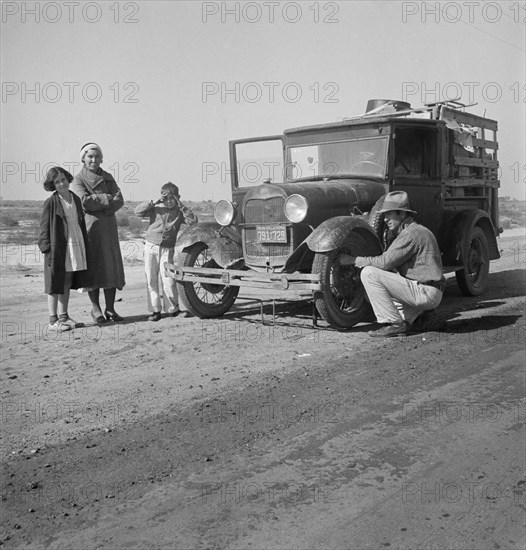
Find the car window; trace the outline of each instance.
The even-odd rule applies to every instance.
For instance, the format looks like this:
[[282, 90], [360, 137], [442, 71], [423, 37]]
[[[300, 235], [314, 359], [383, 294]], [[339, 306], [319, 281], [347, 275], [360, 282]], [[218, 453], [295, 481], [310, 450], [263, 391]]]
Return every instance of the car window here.
[[366, 138], [342, 141], [325, 142], [316, 144], [288, 147], [286, 155], [287, 160], [286, 175], [288, 180], [306, 180], [313, 178], [364, 177], [384, 178], [386, 171], [388, 136], [374, 138]]
[[394, 143], [395, 153], [394, 174], [398, 177], [416, 178], [431, 177], [436, 174], [436, 140], [437, 133], [428, 129], [410, 128], [400, 128], [396, 130]]

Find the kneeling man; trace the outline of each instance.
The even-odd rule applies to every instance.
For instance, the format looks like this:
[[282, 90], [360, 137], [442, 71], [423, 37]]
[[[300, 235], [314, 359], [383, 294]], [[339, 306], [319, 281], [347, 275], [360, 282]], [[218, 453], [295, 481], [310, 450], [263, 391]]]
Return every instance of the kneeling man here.
[[410, 332], [410, 327], [420, 315], [437, 307], [441, 300], [445, 286], [440, 251], [434, 235], [429, 229], [415, 222], [412, 216], [417, 213], [411, 209], [407, 194], [403, 191], [394, 191], [386, 195], [383, 208], [380, 212], [384, 213], [386, 223], [395, 238], [385, 252], [379, 256], [367, 257], [345, 258], [342, 263], [354, 263], [356, 267], [363, 268], [361, 278], [378, 322], [385, 325], [378, 330], [368, 332], [371, 337], [390, 337]]

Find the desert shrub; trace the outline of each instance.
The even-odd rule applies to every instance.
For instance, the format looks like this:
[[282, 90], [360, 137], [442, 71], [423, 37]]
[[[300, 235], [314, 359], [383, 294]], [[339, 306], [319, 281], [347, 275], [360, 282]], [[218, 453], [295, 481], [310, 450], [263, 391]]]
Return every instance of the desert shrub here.
[[126, 215], [118, 215], [116, 216], [117, 220], [117, 223], [118, 227], [129, 227], [129, 217]]
[[4, 225], [8, 227], [14, 227], [19, 225], [19, 221], [12, 216], [14, 215], [4, 213], [0, 213], [0, 224]]
[[133, 210], [130, 210], [128, 206], [124, 206], [124, 208], [123, 208], [116, 213], [117, 224], [119, 228], [120, 227], [128, 228], [129, 226], [129, 218], [133, 216]]
[[35, 245], [37, 241], [38, 237], [38, 227], [30, 228], [20, 228], [19, 226], [15, 226], [12, 230], [3, 230], [0, 234], [0, 241], [4, 244], [31, 245]]
[[29, 211], [24, 213], [24, 215], [23, 215], [25, 220], [33, 220], [33, 221], [37, 220], [39, 221], [41, 217], [41, 213], [40, 211], [36, 211], [32, 210], [34, 211]]
[[143, 231], [144, 229], [144, 225], [141, 219], [135, 216], [130, 216], [128, 219], [128, 224], [130, 231], [133, 236], [138, 237], [142, 236]]

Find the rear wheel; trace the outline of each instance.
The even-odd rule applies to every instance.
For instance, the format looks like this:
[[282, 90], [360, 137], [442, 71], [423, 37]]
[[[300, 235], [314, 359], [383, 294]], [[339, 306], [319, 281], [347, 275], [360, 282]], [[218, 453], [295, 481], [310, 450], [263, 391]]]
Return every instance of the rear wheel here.
[[[212, 318], [221, 316], [230, 310], [235, 301], [239, 291], [239, 287], [235, 286], [227, 286], [220, 284], [220, 278], [218, 284], [209, 283], [187, 282], [183, 281], [178, 283], [178, 291], [182, 302], [189, 311], [200, 318]], [[182, 265], [188, 267], [219, 268], [219, 266], [211, 256], [206, 244], [202, 243], [196, 243], [186, 252], [182, 253]]]
[[312, 272], [319, 274], [322, 290], [315, 293], [314, 298], [316, 307], [325, 321], [333, 326], [341, 328], [349, 328], [362, 321], [369, 311], [369, 304], [366, 299], [365, 290], [361, 282], [359, 269], [352, 265], [341, 265], [342, 256], [348, 255], [353, 257], [375, 255], [380, 253], [378, 243], [373, 242], [374, 237], [354, 231], [346, 242], [336, 249], [331, 251], [315, 254]]
[[476, 226], [471, 229], [467, 240], [463, 245], [461, 255], [464, 268], [455, 272], [457, 283], [463, 294], [469, 296], [476, 296], [481, 294], [484, 290], [486, 285], [489, 272], [489, 264], [488, 241], [482, 228]]

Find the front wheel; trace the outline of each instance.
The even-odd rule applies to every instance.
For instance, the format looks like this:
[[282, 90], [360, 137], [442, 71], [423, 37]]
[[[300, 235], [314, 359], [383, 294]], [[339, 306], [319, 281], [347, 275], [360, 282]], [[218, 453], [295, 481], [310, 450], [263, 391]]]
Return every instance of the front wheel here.
[[463, 243], [461, 255], [462, 261], [464, 268], [455, 272], [457, 283], [463, 294], [467, 296], [479, 296], [484, 290], [486, 285], [489, 272], [489, 264], [488, 241], [482, 228], [475, 226], [470, 231], [467, 242]]
[[[239, 287], [235, 286], [226, 286], [222, 284], [218, 284], [178, 281], [178, 291], [182, 301], [186, 308], [193, 314], [201, 318], [212, 318], [221, 316], [230, 310], [235, 301], [239, 291]], [[182, 265], [188, 267], [218, 268], [219, 266], [211, 256], [206, 244], [201, 242], [194, 245], [186, 252], [182, 253]]]
[[336, 249], [328, 252], [316, 253], [313, 265], [312, 272], [319, 274], [322, 290], [315, 293], [314, 297], [315, 305], [323, 319], [330, 325], [341, 328], [349, 328], [362, 321], [368, 312], [370, 307], [366, 299], [366, 293], [360, 279], [359, 269], [352, 265], [342, 265], [341, 260], [344, 255], [355, 256], [371, 256], [380, 254], [379, 243], [375, 243], [374, 237], [364, 235], [359, 232], [354, 231], [346, 242]]

